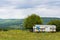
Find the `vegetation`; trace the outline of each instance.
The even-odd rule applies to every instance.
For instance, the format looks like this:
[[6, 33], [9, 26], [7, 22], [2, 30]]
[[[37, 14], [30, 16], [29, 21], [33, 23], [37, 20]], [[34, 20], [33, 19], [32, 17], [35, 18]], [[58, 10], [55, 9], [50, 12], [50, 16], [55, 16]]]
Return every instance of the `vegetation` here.
[[50, 25], [56, 25], [57, 26], [56, 29], [58, 31], [60, 31], [60, 20], [53, 20], [47, 23]]
[[[16, 30], [16, 29], [20, 29], [22, 26], [21, 24], [23, 24], [23, 20], [18, 19], [16, 20], [16, 19], [2, 19], [2, 20], [0, 20], [0, 30], [2, 30], [0, 31], [0, 40], [60, 40], [60, 32], [56, 32], [56, 33], [33, 33], [34, 32], [26, 31], [26, 30]], [[57, 26], [57, 30], [60, 30], [60, 27], [59, 26], [60, 26], [60, 21], [57, 20], [50, 21], [50, 19], [47, 18], [47, 19], [46, 18], [44, 22], [48, 21], [47, 22], [50, 21], [48, 24], [55, 25]], [[37, 20], [35, 20], [35, 18], [37, 18], [37, 17], [34, 17], [32, 19], [34, 19], [34, 21], [31, 22], [34, 22], [37, 21]], [[39, 19], [40, 17], [38, 16], [39, 17], [38, 20], [41, 20], [42, 21], [41, 19]], [[29, 20], [31, 20], [30, 18]], [[11, 30], [9, 30], [11, 28]], [[30, 16], [27, 16], [30, 17]], [[49, 20], [47, 21], [47, 20]], [[29, 23], [31, 23], [29, 22]], [[40, 24], [39, 22], [38, 22]], [[42, 24], [42, 22], [41, 23]], [[15, 29], [13, 30], [13, 29]], [[60, 19], [59, 19], [60, 20]], [[8, 30], [8, 31], [7, 30]]]
[[8, 31], [0, 31], [0, 40], [60, 40], [60, 32], [52, 33], [33, 33], [28, 31], [16, 30], [10, 30]]
[[41, 20], [40, 16], [36, 15], [37, 14], [33, 14], [29, 16], [25, 19], [24, 24], [23, 24], [26, 29], [32, 29], [34, 25], [38, 24], [42, 24], [42, 20]]
[[[0, 30], [5, 30], [5, 31], [13, 29], [13, 30], [16, 29], [24, 29], [23, 25], [22, 25], [24, 21], [24, 19], [0, 19]], [[56, 18], [46, 17], [41, 17], [41, 18], [43, 21], [44, 26], [46, 24], [50, 21], [53, 20], [57, 20], [55, 19], [60, 20], [60, 18]]]
[[60, 20], [60, 18], [48, 17], [42, 17], [43, 23], [45, 25], [52, 20]]
[[21, 28], [22, 24], [21, 26], [23, 20], [21, 19], [0, 19], [0, 30], [6, 31], [12, 29], [21, 29], [22, 27]]

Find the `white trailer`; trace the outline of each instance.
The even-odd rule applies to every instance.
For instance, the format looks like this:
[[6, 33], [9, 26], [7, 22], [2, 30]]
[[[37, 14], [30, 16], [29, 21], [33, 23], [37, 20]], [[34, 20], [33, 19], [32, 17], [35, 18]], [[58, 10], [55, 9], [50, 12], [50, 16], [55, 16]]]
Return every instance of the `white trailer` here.
[[37, 25], [33, 26], [33, 32], [56, 32], [56, 26], [54, 25]]

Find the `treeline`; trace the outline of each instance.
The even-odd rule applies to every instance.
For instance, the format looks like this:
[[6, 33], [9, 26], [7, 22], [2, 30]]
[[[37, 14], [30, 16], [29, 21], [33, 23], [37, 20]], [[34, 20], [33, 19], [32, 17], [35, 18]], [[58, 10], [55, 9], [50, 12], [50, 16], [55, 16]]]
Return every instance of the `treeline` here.
[[7, 31], [7, 30], [16, 29], [22, 29], [21, 25], [22, 26], [21, 24], [23, 24], [22, 21], [24, 20], [20, 19], [22, 20], [18, 19], [3, 19], [1, 20], [0, 21], [0, 30]]
[[[29, 31], [33, 31], [33, 26], [35, 25], [39, 25], [37, 24], [42, 25], [44, 25], [44, 23], [43, 19], [39, 16], [35, 14], [31, 14], [33, 15], [29, 15], [24, 21], [24, 26], [25, 28], [31, 30]], [[46, 25], [56, 25], [56, 30], [59, 31], [60, 31], [60, 20], [56, 19], [51, 20], [49, 19], [44, 21], [48, 23], [46, 24], [45, 22]], [[49, 21], [50, 22], [48, 22], [48, 21]]]
[[35, 14], [31, 14], [33, 15], [29, 15], [27, 18], [23, 19], [0, 19], [0, 30], [7, 31], [7, 30], [20, 29], [18, 30], [23, 29], [21, 30], [25, 29], [29, 29], [32, 30], [32, 27], [37, 24], [38, 24], [42, 25], [40, 24], [44, 25], [46, 24], [47, 25], [56, 25], [57, 27], [57, 29], [55, 30], [60, 31], [60, 18], [53, 18], [45, 17], [41, 17]]

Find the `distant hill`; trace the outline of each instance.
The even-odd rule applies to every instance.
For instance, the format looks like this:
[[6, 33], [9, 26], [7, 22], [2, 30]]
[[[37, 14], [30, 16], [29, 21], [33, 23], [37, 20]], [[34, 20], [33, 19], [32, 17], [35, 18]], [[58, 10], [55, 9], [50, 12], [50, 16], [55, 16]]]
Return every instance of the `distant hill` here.
[[0, 19], [0, 28], [3, 29], [7, 28], [14, 29], [20, 28], [21, 29], [22, 28], [23, 20], [24, 19]]
[[[7, 28], [16, 29], [22, 29], [23, 27], [23, 23], [24, 19], [0, 19], [0, 28], [3, 29]], [[43, 21], [43, 24], [47, 24], [50, 20], [60, 20], [60, 18], [56, 18], [48, 17], [41, 17]]]
[[60, 20], [60, 18], [48, 17], [42, 17], [43, 23], [43, 24], [47, 24], [49, 21], [54, 20]]

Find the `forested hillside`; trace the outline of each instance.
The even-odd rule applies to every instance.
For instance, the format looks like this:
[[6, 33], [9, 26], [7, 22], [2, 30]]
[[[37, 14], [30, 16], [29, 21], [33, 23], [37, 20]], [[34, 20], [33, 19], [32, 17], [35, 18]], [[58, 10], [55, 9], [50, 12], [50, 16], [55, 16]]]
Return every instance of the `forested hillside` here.
[[49, 21], [54, 20], [60, 20], [60, 18], [56, 18], [50, 17], [42, 17], [43, 23], [43, 24], [47, 24]]
[[22, 27], [23, 19], [0, 19], [0, 29], [21, 29]]
[[[23, 23], [24, 19], [0, 19], [0, 29], [23, 29]], [[43, 23], [43, 24], [47, 24], [47, 22], [49, 22], [51, 20], [60, 20], [60, 18], [56, 18], [46, 17], [42, 17]]]

